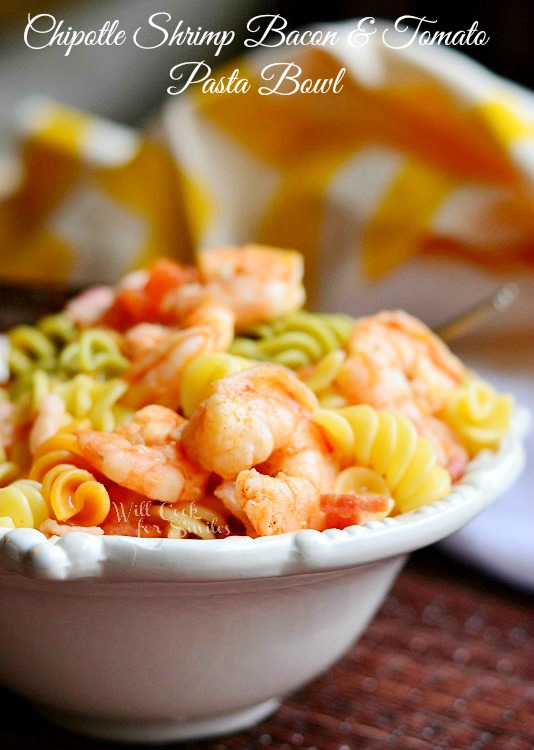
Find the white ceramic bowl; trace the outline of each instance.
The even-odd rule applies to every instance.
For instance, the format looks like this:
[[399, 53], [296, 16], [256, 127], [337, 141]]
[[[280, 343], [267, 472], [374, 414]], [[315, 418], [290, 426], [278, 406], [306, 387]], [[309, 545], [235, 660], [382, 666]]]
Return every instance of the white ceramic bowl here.
[[238, 731], [270, 714], [284, 696], [300, 687], [336, 661], [367, 626], [393, 582], [408, 553], [443, 538], [463, 526], [514, 481], [526, 461], [521, 438], [529, 425], [526, 412], [517, 412], [512, 431], [496, 454], [482, 453], [472, 463], [466, 476], [447, 498], [415, 512], [364, 526], [321, 532], [310, 530], [268, 538], [231, 537], [212, 541], [95, 537], [77, 532], [57, 540], [47, 540], [39, 531], [24, 529], [8, 531], [0, 541], [0, 680], [57, 723], [90, 735], [124, 741], [163, 741], [192, 739]]

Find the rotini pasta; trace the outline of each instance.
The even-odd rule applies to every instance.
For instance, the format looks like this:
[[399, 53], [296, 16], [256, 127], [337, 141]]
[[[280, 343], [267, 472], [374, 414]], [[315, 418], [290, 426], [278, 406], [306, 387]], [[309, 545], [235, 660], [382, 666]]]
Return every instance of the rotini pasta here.
[[94, 328], [82, 332], [77, 339], [68, 345], [61, 353], [58, 360], [59, 368], [70, 374], [81, 373], [95, 375], [103, 374], [109, 377], [115, 376], [125, 371], [128, 366], [128, 361], [121, 353], [118, 345], [111, 334], [102, 329]]
[[69, 381], [55, 385], [51, 390], [64, 400], [68, 412], [76, 419], [88, 419], [91, 425], [95, 429], [107, 432], [112, 430], [127, 419], [132, 413], [131, 409], [120, 404], [121, 397], [126, 393], [127, 383], [123, 380], [117, 378], [102, 382], [89, 375], [79, 374]]
[[52, 468], [44, 475], [42, 483], [42, 493], [56, 519], [61, 522], [68, 521], [77, 525], [96, 526], [104, 521], [110, 511], [110, 500], [109, 495], [104, 485], [96, 480], [92, 473], [86, 470], [70, 464], [59, 464]]
[[21, 421], [29, 420], [35, 414], [44, 395], [54, 390], [54, 384], [60, 384], [80, 374], [100, 380], [110, 379], [125, 371], [129, 363], [121, 353], [115, 334], [99, 328], [90, 328], [78, 333], [74, 324], [67, 316], [59, 314], [45, 317], [34, 326], [18, 326], [8, 333], [10, 347], [8, 362], [13, 379], [10, 389], [10, 397], [18, 406], [18, 415]]
[[104, 521], [110, 511], [110, 498], [105, 486], [94, 477], [81, 453], [76, 436], [73, 432], [67, 430], [59, 432], [53, 437], [44, 442], [37, 450], [33, 464], [30, 470], [30, 479], [41, 483], [42, 496], [46, 502], [52, 517], [60, 522], [68, 521], [74, 524], [84, 526], [96, 526]]
[[119, 403], [127, 388], [127, 382], [118, 378], [101, 381], [92, 376], [81, 373], [66, 381], [60, 380], [42, 370], [34, 370], [29, 376], [24, 392], [21, 396], [15, 395], [17, 399], [17, 420], [22, 423], [29, 422], [35, 417], [45, 396], [50, 393], [56, 394], [64, 401], [67, 412], [75, 419], [88, 419], [92, 428], [104, 431], [111, 431], [131, 415], [131, 409]]
[[174, 538], [197, 537], [201, 539], [213, 539], [229, 533], [227, 513], [222, 503], [216, 498], [212, 497], [201, 503], [191, 502], [185, 502], [174, 504], [167, 503], [152, 509], [160, 519], [168, 522], [167, 533], [167, 538]]
[[0, 489], [0, 525], [16, 528], [38, 528], [49, 516], [48, 506], [42, 494], [40, 483], [27, 479], [19, 479], [8, 486]]
[[15, 462], [8, 459], [5, 449], [0, 445], [0, 487], [4, 487], [14, 481], [20, 474], [20, 466]]
[[64, 315], [59, 314], [45, 317], [38, 322], [36, 326], [21, 325], [14, 328], [8, 333], [10, 348], [8, 359], [10, 370], [14, 375], [24, 374], [34, 368], [52, 370], [56, 368], [58, 355], [65, 345], [71, 342], [75, 337], [76, 333], [74, 324]]
[[254, 362], [245, 358], [221, 352], [200, 355], [193, 359], [185, 368], [182, 377], [180, 387], [180, 401], [183, 413], [186, 417], [190, 416], [198, 405], [206, 398], [211, 383], [252, 366]]
[[307, 367], [297, 372], [300, 378], [317, 396], [320, 405], [324, 408], [338, 408], [347, 405], [347, 400], [339, 391], [336, 386], [335, 379], [346, 357], [345, 353], [341, 350], [333, 350], [327, 354], [315, 364]]
[[231, 353], [260, 361], [270, 361], [297, 370], [318, 361], [327, 354], [341, 347], [347, 339], [354, 321], [350, 316], [322, 314], [299, 311], [279, 319], [270, 324], [258, 325], [245, 336], [236, 337], [230, 349]]
[[340, 454], [345, 462], [371, 468], [383, 477], [395, 501], [396, 512], [408, 512], [424, 505], [433, 503], [448, 493], [452, 484], [448, 471], [437, 465], [436, 452], [428, 440], [417, 435], [416, 429], [410, 421], [401, 415], [376, 410], [366, 404], [334, 410], [319, 409], [314, 418], [322, 428], [333, 446]]
[[479, 450], [486, 448], [495, 449], [502, 438], [509, 431], [513, 406], [513, 400], [511, 396], [506, 394], [497, 394], [493, 388], [485, 381], [477, 377], [468, 377], [463, 384], [450, 395], [440, 415], [443, 420], [460, 436], [471, 456], [475, 455]]
[[84, 458], [74, 431], [79, 425], [75, 423], [57, 432], [54, 436], [43, 442], [36, 450], [29, 473], [30, 479], [42, 483], [45, 476], [51, 469], [60, 464], [70, 464], [82, 469], [90, 469]]

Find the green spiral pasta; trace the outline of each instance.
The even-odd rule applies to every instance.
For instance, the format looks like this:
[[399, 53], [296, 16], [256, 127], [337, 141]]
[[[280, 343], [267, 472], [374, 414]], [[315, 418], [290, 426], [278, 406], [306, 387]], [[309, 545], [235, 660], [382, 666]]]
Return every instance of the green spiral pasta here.
[[375, 471], [384, 478], [394, 500], [396, 512], [408, 512], [441, 499], [450, 491], [451, 479], [448, 471], [437, 465], [437, 455], [435, 449], [427, 439], [419, 436], [413, 424], [403, 416], [385, 411], [378, 411], [367, 405], [357, 405], [334, 410], [318, 409], [314, 419], [321, 426], [330, 442], [345, 463], [367, 467]]
[[20, 393], [32, 372], [36, 370], [42, 370], [66, 379], [80, 373], [95, 375], [107, 378], [121, 374], [128, 366], [128, 360], [122, 355], [118, 344], [113, 335], [102, 328], [90, 328], [81, 332], [77, 330], [73, 322], [65, 315], [58, 314], [44, 317], [35, 326], [23, 325], [14, 327], [7, 335], [9, 343], [8, 361], [10, 372], [14, 380], [12, 387], [16, 393]]
[[64, 314], [45, 316], [35, 326], [19, 325], [10, 330], [7, 335], [10, 346], [8, 361], [10, 372], [15, 376], [23, 374], [33, 369], [52, 370], [56, 368], [58, 355], [66, 345], [73, 341], [76, 335], [75, 325]]
[[244, 336], [235, 338], [230, 349], [231, 353], [252, 359], [274, 362], [296, 370], [316, 362], [329, 353], [342, 347], [349, 336], [354, 320], [349, 316], [338, 314], [322, 314], [299, 311], [280, 318], [272, 323], [255, 327]]
[[128, 360], [122, 355], [116, 342], [112, 336], [103, 329], [93, 328], [82, 332], [77, 339], [68, 345], [59, 355], [58, 364], [60, 370], [64, 370], [69, 375], [80, 373], [95, 375], [103, 374], [109, 377], [122, 373], [128, 366]]

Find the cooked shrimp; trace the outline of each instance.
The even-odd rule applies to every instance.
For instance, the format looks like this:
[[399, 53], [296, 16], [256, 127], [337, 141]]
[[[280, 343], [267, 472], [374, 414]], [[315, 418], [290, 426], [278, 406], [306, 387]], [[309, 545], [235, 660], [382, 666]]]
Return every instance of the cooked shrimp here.
[[182, 265], [167, 258], [160, 258], [144, 271], [136, 271], [126, 276], [114, 289], [114, 300], [99, 322], [122, 331], [142, 322], [156, 323], [173, 326], [176, 322], [172, 315], [166, 315], [162, 307], [162, 302], [169, 291], [180, 287], [185, 284], [190, 284], [196, 281], [199, 273], [193, 267]]
[[212, 328], [198, 326], [180, 331], [173, 331], [158, 345], [135, 360], [124, 376], [130, 385], [124, 401], [129, 407], [138, 408], [154, 403], [176, 410], [180, 402], [180, 380], [185, 367], [195, 356], [215, 351], [220, 340]]
[[235, 497], [258, 535], [264, 536], [296, 531], [306, 528], [322, 529], [324, 516], [319, 504], [320, 495], [331, 490], [339, 468], [318, 427], [310, 419], [300, 418], [293, 432], [290, 445], [275, 451], [260, 467], [239, 472], [236, 482]]
[[42, 400], [36, 417], [29, 434], [29, 445], [31, 453], [34, 454], [41, 444], [54, 435], [71, 420], [67, 413], [65, 402], [58, 396], [54, 394], [47, 394]]
[[234, 479], [241, 470], [250, 468], [268, 459], [272, 453], [282, 447], [292, 438], [293, 432], [302, 416], [311, 415], [317, 406], [317, 399], [311, 390], [292, 372], [281, 366], [269, 364], [261, 364], [211, 383], [207, 399], [199, 405], [184, 429], [183, 438], [185, 449], [191, 459], [198, 462], [208, 471], [213, 471], [226, 479]]
[[374, 407], [400, 412], [412, 420], [420, 433], [428, 437], [437, 448], [441, 463], [449, 468], [456, 477], [462, 472], [467, 460], [467, 455], [458, 438], [432, 416], [439, 411], [452, 391], [461, 383], [465, 375], [465, 368], [440, 339], [431, 332], [423, 323], [402, 311], [386, 311], [358, 320], [346, 345], [347, 358], [340, 368], [336, 377], [336, 384], [343, 396], [352, 404], [367, 403]]
[[239, 504], [236, 499], [236, 480], [224, 480], [214, 491], [214, 495], [221, 501], [226, 509], [238, 519], [242, 522], [248, 535], [255, 536], [255, 531], [246, 514]]
[[214, 345], [217, 351], [223, 351], [228, 349], [234, 337], [235, 315], [230, 306], [226, 303], [204, 292], [198, 298], [196, 290], [190, 296], [187, 291], [194, 288], [190, 285], [183, 288], [183, 293], [175, 302], [174, 312], [177, 324], [182, 329], [202, 326], [211, 328], [215, 336]]
[[65, 308], [65, 314], [75, 323], [82, 327], [88, 327], [100, 321], [111, 307], [115, 298], [115, 290], [110, 286], [95, 286], [85, 290], [80, 293], [68, 302]]
[[189, 459], [182, 450], [181, 441], [184, 419], [171, 410], [161, 406], [152, 405], [138, 411], [129, 422], [121, 426], [113, 433], [104, 433], [91, 430], [79, 430], [78, 439], [83, 455], [92, 467], [117, 484], [155, 500], [172, 503], [181, 500], [191, 500], [200, 498], [205, 490], [208, 474]]
[[353, 403], [368, 403], [376, 408], [388, 407], [406, 401], [415, 401], [428, 413], [437, 413], [452, 390], [464, 379], [465, 368], [446, 346], [423, 323], [402, 311], [387, 311], [356, 321], [346, 348], [348, 356], [346, 362], [341, 365], [337, 380], [345, 396]]
[[130, 328], [123, 336], [124, 346], [124, 353], [130, 360], [137, 360], [148, 353], [168, 339], [170, 335], [174, 332], [172, 328], [154, 323], [140, 323]]
[[80, 532], [91, 534], [96, 536], [105, 534], [104, 529], [98, 526], [77, 526], [65, 524], [61, 524], [51, 518], [49, 518], [42, 523], [39, 528], [39, 531], [48, 536], [57, 536], [62, 537], [69, 533]]
[[208, 250], [199, 254], [198, 261], [200, 276], [198, 283], [186, 285], [169, 292], [165, 301], [166, 309], [180, 309], [183, 299], [190, 300], [199, 299], [206, 293], [227, 304], [236, 314], [236, 326], [242, 330], [259, 323], [268, 321], [300, 308], [305, 300], [305, 291], [302, 284], [303, 270], [303, 259], [298, 253], [256, 245], [247, 245], [243, 247], [226, 247]]

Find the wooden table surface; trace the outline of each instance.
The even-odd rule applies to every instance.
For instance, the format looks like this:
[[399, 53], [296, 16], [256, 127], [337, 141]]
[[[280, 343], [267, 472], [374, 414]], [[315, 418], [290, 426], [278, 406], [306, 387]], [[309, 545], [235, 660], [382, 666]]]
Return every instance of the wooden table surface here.
[[[413, 555], [366, 634], [337, 665], [299, 692], [289, 697], [274, 715], [248, 731], [216, 740], [177, 746], [202, 750], [254, 750], [263, 748], [315, 750], [493, 750], [534, 750], [534, 599], [468, 568], [432, 548]], [[113, 747], [107, 743], [85, 739], [56, 728], [39, 717], [27, 704], [4, 691], [1, 703], [0, 748], [7, 750], [76, 750]]]

